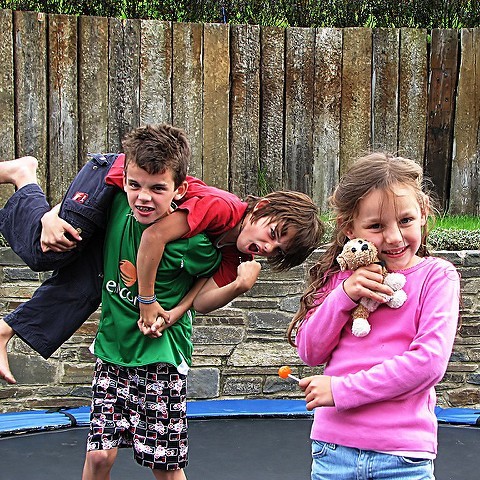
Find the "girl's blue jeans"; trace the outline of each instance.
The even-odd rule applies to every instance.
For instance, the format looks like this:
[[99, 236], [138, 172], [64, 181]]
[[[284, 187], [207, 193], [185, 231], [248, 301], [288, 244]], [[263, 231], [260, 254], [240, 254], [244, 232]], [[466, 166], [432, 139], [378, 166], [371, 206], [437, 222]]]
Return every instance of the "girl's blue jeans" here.
[[312, 465], [311, 480], [430, 480], [434, 480], [433, 465], [433, 460], [427, 459], [417, 459], [381, 453], [373, 451], [356, 449], [319, 441], [312, 441]]

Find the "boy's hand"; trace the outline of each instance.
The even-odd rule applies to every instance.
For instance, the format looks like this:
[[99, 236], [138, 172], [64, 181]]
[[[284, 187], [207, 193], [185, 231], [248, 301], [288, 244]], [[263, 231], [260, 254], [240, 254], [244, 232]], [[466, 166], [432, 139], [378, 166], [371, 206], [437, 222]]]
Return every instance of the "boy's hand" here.
[[77, 246], [77, 242], [81, 241], [82, 239], [77, 230], [71, 225], [58, 216], [60, 205], [58, 205], [48, 212], [44, 214], [41, 220], [42, 226], [41, 239], [40, 237], [41, 248], [43, 252], [51, 251], [56, 252], [65, 252], [73, 249]]
[[354, 271], [351, 276], [344, 281], [343, 286], [345, 292], [353, 301], [357, 302], [363, 297], [371, 299], [381, 303], [386, 303], [385, 298], [380, 294], [385, 294], [389, 296], [393, 294], [392, 289], [383, 283], [382, 267], [376, 264], [372, 264], [365, 267], [361, 267]]
[[237, 277], [235, 281], [240, 289], [243, 293], [249, 291], [253, 286], [257, 280], [261, 270], [261, 264], [255, 260], [251, 260], [240, 263], [237, 269]]
[[168, 323], [169, 318], [168, 314], [161, 306], [158, 302], [153, 302], [155, 303], [147, 304], [139, 303], [140, 315], [139, 321], [147, 328], [151, 329], [152, 327], [157, 321], [159, 317]]
[[158, 338], [162, 336], [163, 331], [177, 322], [185, 312], [185, 310], [179, 307], [176, 307], [169, 311], [164, 311], [168, 317], [168, 321], [161, 317], [158, 317], [151, 327], [147, 327], [140, 318], [137, 323], [141, 332], [151, 338]]
[[139, 330], [146, 336], [153, 338], [158, 338], [162, 336], [162, 333], [168, 326], [163, 318], [159, 317], [154, 324], [156, 330], [152, 330], [153, 327], [147, 327], [140, 318], [137, 323]]
[[299, 384], [300, 388], [305, 391], [306, 406], [307, 410], [312, 410], [317, 407], [328, 406], [333, 406], [335, 405], [331, 388], [331, 376], [323, 375], [314, 375], [316, 376], [307, 377], [300, 379]]

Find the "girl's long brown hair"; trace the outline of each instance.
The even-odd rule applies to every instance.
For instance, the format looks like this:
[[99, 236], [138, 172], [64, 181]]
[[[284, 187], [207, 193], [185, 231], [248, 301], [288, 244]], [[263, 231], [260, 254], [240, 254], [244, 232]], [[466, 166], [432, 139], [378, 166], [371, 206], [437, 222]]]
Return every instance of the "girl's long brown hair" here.
[[[326, 250], [319, 260], [309, 271], [309, 285], [300, 300], [300, 307], [288, 327], [287, 336], [289, 343], [295, 347], [294, 336], [304, 319], [306, 315], [321, 299], [317, 291], [328, 282], [332, 275], [340, 270], [336, 259], [348, 239], [344, 232], [350, 228], [357, 210], [358, 202], [374, 189], [386, 191], [391, 191], [394, 185], [399, 185], [411, 187], [415, 194], [422, 210], [432, 216], [433, 212], [430, 195], [426, 191], [422, 168], [415, 161], [380, 152], [376, 152], [359, 158], [343, 176], [330, 199], [330, 208], [335, 217], [335, 225], [331, 241], [327, 246]], [[427, 221], [423, 228], [421, 247], [417, 253], [420, 257], [429, 255], [426, 245], [427, 230]]]

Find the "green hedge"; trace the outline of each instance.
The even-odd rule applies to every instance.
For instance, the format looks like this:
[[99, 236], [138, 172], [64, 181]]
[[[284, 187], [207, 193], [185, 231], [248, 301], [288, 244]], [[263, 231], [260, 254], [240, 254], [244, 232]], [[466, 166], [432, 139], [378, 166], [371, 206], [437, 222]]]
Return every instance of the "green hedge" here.
[[155, 19], [180, 22], [251, 24], [275, 26], [324, 27], [346, 27], [351, 26], [384, 27], [443, 28], [470, 28], [480, 26], [480, 1], [475, 0], [235, 0], [60, 0], [0, 0], [0, 7], [4, 9], [37, 11], [39, 12], [129, 18]]

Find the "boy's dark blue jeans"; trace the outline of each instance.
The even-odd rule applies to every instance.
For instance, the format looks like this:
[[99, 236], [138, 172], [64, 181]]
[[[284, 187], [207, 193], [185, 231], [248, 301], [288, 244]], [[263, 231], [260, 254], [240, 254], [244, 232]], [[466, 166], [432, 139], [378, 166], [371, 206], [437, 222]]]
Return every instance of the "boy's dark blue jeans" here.
[[108, 211], [116, 187], [105, 184], [105, 177], [118, 154], [94, 154], [91, 159], [76, 176], [66, 194], [60, 210], [60, 217], [81, 230], [82, 240], [77, 248], [65, 253], [42, 252], [40, 245], [41, 218], [50, 208], [44, 193], [38, 185], [34, 184], [27, 185], [14, 193], [0, 213], [0, 230], [12, 249], [33, 271], [53, 271], [53, 275], [37, 289], [31, 299], [19, 306], [16, 310], [5, 316], [4, 320], [15, 332], [24, 341], [45, 358], [50, 357], [88, 318], [100, 305], [103, 274], [103, 244]]

